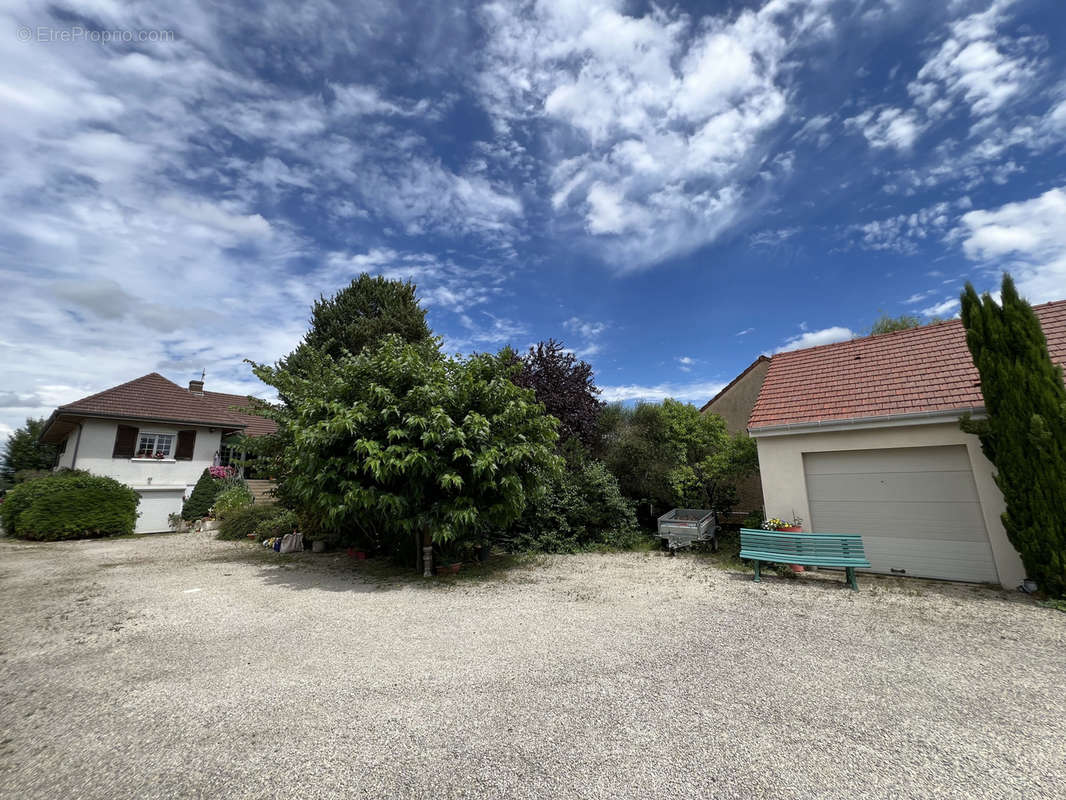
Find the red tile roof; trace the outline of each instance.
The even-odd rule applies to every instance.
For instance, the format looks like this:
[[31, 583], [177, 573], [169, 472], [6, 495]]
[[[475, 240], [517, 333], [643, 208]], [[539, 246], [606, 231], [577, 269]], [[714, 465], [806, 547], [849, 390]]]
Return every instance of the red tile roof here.
[[247, 396], [210, 392], [196, 394], [156, 373], [151, 373], [139, 378], [60, 407], [53, 416], [84, 414], [94, 416], [170, 421], [184, 423], [199, 423], [226, 428], [241, 429], [250, 436], [257, 436], [272, 433], [276, 427], [274, 421], [234, 411], [231, 407], [245, 407], [250, 403]]
[[[978, 375], [965, 341], [965, 332], [959, 319], [946, 322], [774, 355], [749, 421], [749, 430], [785, 425], [984, 407]], [[1053, 361], [1066, 365], [1066, 300], [1034, 306], [1044, 332]]]

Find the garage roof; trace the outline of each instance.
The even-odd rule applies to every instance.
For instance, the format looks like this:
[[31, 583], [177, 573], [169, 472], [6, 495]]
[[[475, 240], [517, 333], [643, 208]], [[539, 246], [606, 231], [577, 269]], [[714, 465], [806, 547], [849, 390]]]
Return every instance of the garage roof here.
[[[751, 431], [778, 426], [980, 408], [984, 406], [978, 375], [965, 341], [965, 332], [960, 319], [774, 355], [748, 424]], [[1066, 363], [1066, 300], [1033, 306], [1045, 334], [1052, 359], [1059, 365]]]

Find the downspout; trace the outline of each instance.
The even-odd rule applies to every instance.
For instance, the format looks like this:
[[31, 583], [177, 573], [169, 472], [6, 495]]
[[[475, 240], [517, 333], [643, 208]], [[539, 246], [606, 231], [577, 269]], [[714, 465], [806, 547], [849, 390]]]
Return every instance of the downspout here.
[[83, 423], [78, 423], [78, 430], [70, 469], [72, 470], [76, 468], [76, 463], [82, 430]]

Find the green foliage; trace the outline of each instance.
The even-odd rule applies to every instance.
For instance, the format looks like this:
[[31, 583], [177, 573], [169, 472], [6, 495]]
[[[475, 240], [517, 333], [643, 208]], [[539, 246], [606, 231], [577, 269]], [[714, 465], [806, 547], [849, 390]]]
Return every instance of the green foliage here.
[[622, 494], [637, 504], [638, 515], [643, 523], [648, 524], [671, 507], [673, 494], [668, 475], [673, 465], [674, 455], [667, 439], [666, 422], [659, 404], [641, 403], [631, 408], [616, 404], [605, 407], [599, 422], [601, 434], [598, 454], [618, 481]]
[[28, 469], [17, 471], [14, 475], [14, 483], [17, 484], [37, 479], [50, 477], [57, 472], [51, 469]]
[[870, 335], [878, 335], [918, 327], [922, 325], [922, 321], [918, 316], [904, 314], [897, 317], [883, 315], [875, 322], [870, 331]]
[[968, 283], [962, 297], [962, 320], [967, 334], [967, 343], [979, 373], [987, 418], [978, 422], [964, 417], [961, 428], [980, 437], [983, 451], [996, 468], [996, 481], [1007, 503], [1003, 521], [1009, 539], [1020, 554], [1028, 574], [1048, 595], [1066, 595], [1066, 396], [1062, 368], [1052, 363], [1040, 323], [1029, 304], [1020, 298], [1009, 275], [1004, 275], [1000, 305], [987, 293], [980, 297]]
[[14, 486], [0, 506], [0, 518], [7, 534], [21, 538], [46, 541], [127, 534], [132, 533], [135, 526], [140, 498], [135, 491], [113, 479], [74, 471], [67, 471]]
[[414, 284], [370, 276], [364, 273], [330, 298], [321, 297], [313, 306], [309, 330], [299, 347], [277, 365], [279, 369], [306, 376], [319, 355], [336, 360], [347, 354], [356, 355], [369, 346], [374, 347], [387, 337], [394, 335], [409, 343], [428, 342], [432, 334], [425, 320], [425, 310], [421, 308], [416, 297]]
[[631, 503], [622, 496], [616, 479], [602, 462], [571, 457], [564, 472], [545, 476], [546, 492], [529, 504], [508, 535], [506, 543], [514, 551], [575, 552], [596, 547], [628, 549], [634, 546], [641, 537]]
[[224, 488], [216, 497], [213, 504], [213, 513], [216, 518], [221, 520], [239, 510], [252, 504], [254, 499], [250, 491], [243, 485]]
[[673, 491], [673, 502], [680, 507], [713, 509], [722, 512], [729, 512], [736, 503], [736, 486], [738, 481], [754, 473], [759, 468], [755, 441], [741, 433], [730, 437], [724, 421], [718, 414], [702, 414], [695, 406], [668, 399], [663, 402], [662, 410], [666, 423], [668, 441], [673, 451], [673, 466], [667, 476]]
[[631, 409], [618, 406], [607, 407], [601, 419], [603, 460], [617, 479], [624, 495], [638, 503], [643, 523], [652, 524], [656, 517], [673, 507], [705, 508], [727, 513], [736, 502], [736, 485], [744, 478], [754, 473], [759, 468], [754, 440], [742, 435], [730, 436], [721, 417], [713, 414], [702, 414], [694, 406], [669, 399], [660, 404], [639, 404]]
[[466, 359], [443, 357], [432, 343], [411, 344], [391, 335], [379, 346], [337, 359], [318, 355], [307, 364], [308, 378], [284, 369], [256, 364], [254, 373], [286, 399], [288, 413], [280, 415], [285, 491], [316, 529], [349, 540], [361, 533], [365, 541], [408, 553], [413, 538], [429, 537], [439, 543], [482, 535], [488, 530], [505, 528], [522, 513], [528, 499], [540, 489], [543, 474], [557, 469], [555, 420], [545, 414], [531, 392], [518, 387], [510, 380], [514, 366], [506, 356], [476, 355]]
[[294, 511], [274, 506], [275, 514], [264, 519], [257, 524], [254, 530], [257, 540], [261, 542], [267, 539], [286, 535], [300, 528], [300, 521], [298, 515]]
[[[247, 505], [225, 516], [221, 521], [217, 538], [224, 540], [243, 540], [253, 533], [257, 533], [257, 529], [260, 524], [277, 518], [289, 512], [285, 509], [273, 504]], [[290, 533], [291, 529], [284, 532]]]
[[222, 480], [212, 477], [207, 469], [205, 469], [188, 498], [184, 501], [181, 515], [184, 520], [189, 521], [200, 519], [208, 515], [218, 495], [224, 487]]
[[38, 419], [28, 418], [25, 425], [17, 429], [7, 438], [0, 464], [0, 474], [9, 483], [19, 483], [16, 473], [27, 471], [50, 470], [56, 464], [57, 450], [56, 445], [40, 443], [39, 438], [46, 422], [43, 418]]
[[[8, 492], [0, 506], [0, 524], [9, 535], [13, 535], [14, 528], [19, 514], [28, 508], [32, 500], [36, 495], [30, 489], [21, 489], [17, 494], [14, 490]], [[50, 479], [61, 476], [68, 477], [86, 477], [90, 474], [83, 470], [74, 470], [64, 469], [55, 472], [51, 471], [38, 471], [37, 477], [30, 477], [18, 485], [20, 487], [46, 479]]]

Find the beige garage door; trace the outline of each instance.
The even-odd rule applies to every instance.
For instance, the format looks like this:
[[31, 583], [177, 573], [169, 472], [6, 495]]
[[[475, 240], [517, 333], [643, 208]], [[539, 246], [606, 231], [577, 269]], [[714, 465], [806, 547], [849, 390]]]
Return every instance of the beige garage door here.
[[812, 530], [819, 532], [862, 533], [872, 571], [962, 581], [999, 582], [965, 446], [949, 446], [815, 453], [804, 454], [804, 460]]

